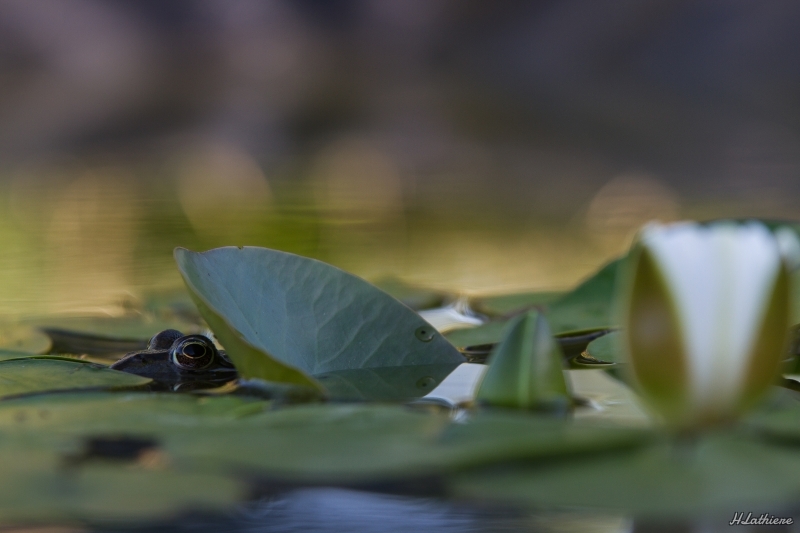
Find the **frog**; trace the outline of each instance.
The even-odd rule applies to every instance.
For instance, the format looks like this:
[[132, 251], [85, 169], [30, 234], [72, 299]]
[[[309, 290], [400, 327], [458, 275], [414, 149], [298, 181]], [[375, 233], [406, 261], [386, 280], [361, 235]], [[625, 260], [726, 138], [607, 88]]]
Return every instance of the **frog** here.
[[153, 379], [153, 388], [157, 390], [166, 390], [183, 391], [218, 387], [238, 378], [237, 370], [224, 351], [218, 349], [207, 336], [196, 334], [186, 335], [177, 330], [169, 329], [158, 333], [151, 338], [146, 349], [130, 352], [109, 367], [113, 369]]

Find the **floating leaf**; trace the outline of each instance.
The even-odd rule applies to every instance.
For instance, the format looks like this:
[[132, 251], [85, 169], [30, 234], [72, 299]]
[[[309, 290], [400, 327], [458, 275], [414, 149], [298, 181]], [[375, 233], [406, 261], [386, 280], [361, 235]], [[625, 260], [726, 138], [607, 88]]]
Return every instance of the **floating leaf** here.
[[225, 247], [198, 254], [178, 247], [174, 253], [179, 268], [200, 311], [232, 358], [243, 377], [307, 384], [316, 384], [311, 375], [351, 369], [430, 364], [456, 364], [464, 360], [457, 350], [418, 315], [388, 295], [361, 279], [322, 262], [278, 251], [253, 247]]
[[129, 352], [147, 349], [148, 339], [130, 339], [83, 333], [59, 328], [44, 327], [40, 330], [51, 339], [51, 347], [48, 353], [55, 354], [81, 354], [110, 357], [115, 360]]
[[29, 357], [35, 357], [39, 354], [32, 354], [22, 351], [4, 350], [0, 350], [0, 360], [17, 359]]
[[554, 336], [567, 359], [571, 359], [583, 353], [591, 342], [608, 334], [610, 330], [606, 328], [572, 331], [558, 334]]
[[154, 464], [157, 455], [139, 462], [119, 464], [99, 461], [72, 468], [66, 467], [62, 457], [50, 449], [38, 447], [33, 450], [28, 439], [6, 437], [0, 448], [0, 468], [4, 482], [0, 488], [0, 521], [5, 524], [14, 523], [73, 523], [77, 520], [89, 521], [95, 524], [109, 522], [118, 527], [122, 521], [148, 522], [172, 517], [179, 513], [202, 509], [207, 512], [232, 510], [244, 491], [242, 482], [220, 475], [176, 471], [168, 466], [161, 468]]
[[574, 419], [579, 420], [605, 421], [630, 427], [653, 427], [658, 423], [640, 403], [640, 399], [632, 389], [622, 381], [614, 378], [611, 372], [596, 367], [592, 368], [572, 369], [567, 371], [568, 378], [574, 397], [583, 400], [578, 402], [573, 414]]
[[730, 518], [736, 512], [760, 509], [774, 509], [794, 503], [800, 490], [800, 454], [797, 449], [775, 446], [736, 433], [709, 434], [697, 442], [675, 443], [667, 442], [624, 453], [584, 456], [581, 460], [545, 463], [526, 466], [517, 464], [510, 468], [468, 472], [454, 477], [451, 487], [452, 492], [459, 496], [509, 504], [529, 505], [538, 508], [570, 508], [581, 507], [610, 511], [621, 511], [639, 516], [688, 517], [715, 512]]
[[583, 282], [579, 286], [550, 305], [547, 317], [553, 332], [559, 334], [576, 330], [614, 328], [617, 324], [614, 315], [614, 291], [618, 270], [621, 264], [621, 258], [607, 264], [592, 276]]
[[508, 323], [508, 319], [491, 321], [478, 327], [463, 329], [457, 329], [446, 333], [446, 337], [454, 346], [463, 347], [496, 343], [500, 341], [504, 330]]
[[[548, 304], [545, 310], [552, 332], [557, 336], [578, 336], [587, 331], [598, 331], [616, 328], [616, 321], [613, 316], [614, 312], [614, 286], [621, 259], [610, 262], [573, 290]], [[473, 328], [449, 332], [446, 336], [455, 346], [462, 347], [499, 342], [508, 319], [502, 318], [493, 320], [481, 326]]]
[[26, 324], [13, 323], [0, 326], [0, 349], [5, 350], [30, 354], [42, 354], [47, 353], [50, 349], [52, 344], [50, 338], [37, 328]]
[[624, 361], [619, 346], [620, 341], [620, 332], [612, 332], [590, 342], [586, 349], [586, 353], [591, 357], [598, 360], [615, 363]]
[[50, 391], [58, 391], [84, 389], [114, 389], [135, 387], [150, 383], [150, 379], [109, 369], [101, 365], [64, 358], [46, 357], [29, 357], [21, 359], [0, 360], [0, 398]]
[[477, 392], [476, 400], [490, 406], [523, 409], [565, 409], [571, 402], [569, 391], [564, 377], [563, 356], [557, 343], [553, 338], [545, 318], [539, 312], [529, 312], [514, 319], [511, 323], [503, 339], [489, 358], [489, 368], [484, 377]]
[[[560, 347], [566, 359], [570, 360], [581, 354], [590, 342], [609, 333], [609, 329], [596, 329], [594, 330], [573, 331], [553, 336]], [[483, 363], [486, 359], [491, 351], [502, 336], [502, 328], [500, 334], [496, 335], [493, 332], [491, 336], [484, 336], [482, 332], [475, 336], [471, 336], [457, 337], [461, 342], [457, 343], [461, 352], [470, 362]], [[491, 341], [484, 344], [474, 344], [462, 345], [465, 340], [485, 340], [488, 338], [492, 339], [497, 338], [497, 341]], [[504, 323], [503, 328], [507, 327], [509, 323]], [[453, 340], [449, 335], [448, 339]]]
[[527, 310], [536, 306], [545, 306], [555, 301], [565, 294], [561, 291], [542, 291], [538, 292], [530, 292], [507, 294], [484, 297], [477, 299], [474, 305], [476, 310], [482, 313], [494, 316], [501, 316]]
[[166, 329], [177, 329], [181, 331], [198, 331], [197, 325], [191, 324], [178, 320], [162, 320], [151, 316], [134, 315], [120, 317], [98, 316], [83, 316], [39, 317], [25, 320], [23, 324], [42, 329], [52, 329], [90, 336], [97, 336], [115, 339], [147, 341], [155, 334]]
[[173, 468], [186, 473], [244, 473], [249, 480], [255, 477], [287, 482], [345, 484], [359, 482], [425, 478], [484, 464], [527, 458], [554, 457], [641, 445], [650, 438], [650, 432], [567, 422], [511, 413], [482, 413], [462, 423], [454, 423], [447, 417], [395, 406], [352, 404], [313, 404], [266, 410], [267, 403], [229, 397], [195, 398], [187, 395], [82, 393], [60, 395], [58, 403], [41, 396], [0, 402], [0, 433], [12, 433], [27, 442], [30, 449], [74, 457], [85, 449], [85, 437], [100, 435], [147, 436], [168, 457]]

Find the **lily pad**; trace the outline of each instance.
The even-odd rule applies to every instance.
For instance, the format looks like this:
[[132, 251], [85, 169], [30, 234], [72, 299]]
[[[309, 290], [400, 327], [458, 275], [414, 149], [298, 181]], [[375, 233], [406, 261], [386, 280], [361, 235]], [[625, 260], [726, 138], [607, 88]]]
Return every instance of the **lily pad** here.
[[614, 315], [614, 296], [616, 279], [623, 259], [617, 259], [607, 264], [592, 276], [583, 282], [579, 286], [550, 305], [547, 317], [555, 334], [565, 333], [570, 331], [591, 329], [614, 328], [617, 324]]
[[[25, 320], [25, 324], [40, 328], [54, 328], [82, 333], [118, 338], [137, 339], [148, 339], [157, 333], [165, 329], [178, 329], [188, 325], [183, 321], [162, 320], [145, 315], [126, 316], [121, 317], [99, 316], [77, 316], [41, 317]], [[188, 330], [195, 330], [197, 326], [189, 325]]]
[[102, 365], [63, 358], [47, 357], [29, 357], [25, 358], [0, 361], [0, 398], [52, 391], [59, 391], [83, 389], [115, 389], [135, 387], [150, 383], [150, 379], [109, 369]]
[[[558, 422], [531, 417], [515, 417], [505, 414], [482, 413], [464, 424], [455, 424], [446, 416], [412, 412], [398, 407], [359, 405], [308, 405], [261, 413], [248, 418], [247, 422], [259, 428], [239, 433], [237, 439], [217, 432], [201, 442], [187, 434], [180, 436], [180, 443], [176, 442], [182, 453], [204, 464], [215, 458], [217, 465], [253, 473], [258, 471], [261, 478], [288, 481], [344, 484], [357, 482], [425, 478], [480, 465], [526, 458], [553, 457], [595, 452], [599, 450], [640, 445], [649, 437], [647, 432]], [[226, 449], [224, 461], [219, 454], [219, 449]]]
[[496, 343], [502, 339], [503, 333], [508, 323], [508, 319], [495, 320], [474, 328], [458, 329], [445, 333], [446, 338], [455, 346], [462, 347]]
[[617, 363], [622, 362], [623, 358], [620, 352], [620, 332], [611, 332], [590, 342], [586, 348], [586, 353], [593, 358], [602, 361]]
[[[622, 259], [618, 259], [609, 263], [573, 290], [550, 302], [544, 310], [554, 335], [563, 337], [578, 336], [586, 332], [613, 329], [617, 326], [614, 316], [614, 287]], [[453, 331], [446, 334], [448, 340], [459, 347], [487, 344], [499, 342], [502, 337], [504, 329], [508, 322], [508, 318], [500, 318], [474, 328]]]
[[476, 310], [482, 313], [493, 316], [502, 316], [524, 311], [537, 306], [545, 306], [555, 301], [564, 295], [564, 291], [537, 291], [535, 292], [525, 292], [482, 297], [477, 299], [474, 304]]
[[48, 352], [51, 348], [52, 344], [50, 338], [44, 333], [37, 328], [30, 325], [15, 323], [9, 323], [0, 326], [0, 349], [5, 350], [30, 354], [43, 354]]
[[129, 352], [147, 349], [148, 339], [131, 339], [84, 333], [52, 327], [44, 327], [40, 330], [51, 339], [51, 346], [48, 353], [55, 354], [83, 354], [110, 358], [114, 360]]
[[[0, 489], [0, 523], [71, 523], [77, 520], [93, 522], [132, 520], [153, 520], [200, 508], [211, 510], [229, 510], [243, 494], [242, 482], [229, 476], [185, 469], [163, 447], [157, 435], [150, 434], [152, 427], [141, 423], [148, 418], [158, 418], [165, 428], [169, 423], [178, 426], [188, 418], [186, 411], [203, 412], [193, 402], [146, 402], [140, 416], [131, 397], [148, 398], [148, 394], [91, 393], [83, 392], [39, 395], [5, 400], [0, 403], [0, 469], [5, 482]], [[138, 439], [153, 443], [146, 449], [132, 453], [109, 446], [86, 450], [87, 441], [116, 443]], [[176, 404], [182, 404], [184, 417]], [[163, 395], [178, 399], [182, 395]], [[226, 412], [232, 407], [229, 401]]]
[[224, 247], [199, 254], [177, 247], [175, 257], [188, 288], [200, 311], [230, 355], [243, 377], [318, 385], [311, 375], [343, 370], [435, 364], [455, 364], [465, 361], [456, 349], [417, 314], [387, 294], [359, 278], [325, 263], [291, 254], [257, 247]]
[[[483, 362], [497, 343], [503, 338], [503, 333], [509, 322], [505, 321], [501, 323], [497, 322], [490, 323], [493, 327], [483, 326], [461, 332], [454, 332], [446, 334], [447, 338], [457, 346], [470, 362]], [[590, 342], [609, 333], [607, 328], [565, 332], [554, 336], [560, 347], [566, 359], [571, 360], [582, 353]]]
[[689, 517], [715, 512], [732, 517], [734, 512], [759, 509], [774, 509], [794, 503], [800, 490], [800, 454], [797, 449], [771, 445], [735, 432], [705, 436], [697, 442], [678, 443], [664, 442], [624, 453], [598, 454], [577, 460], [523, 465], [518, 464], [508, 468], [469, 472], [457, 475], [452, 479], [451, 490], [456, 495], [467, 498], [533, 506], [537, 508], [583, 508], [628, 513], [644, 517]]
[[73, 456], [80, 451], [84, 436], [120, 434], [145, 435], [157, 442], [176, 470], [195, 473], [241, 473], [247, 476], [296, 483], [348, 483], [430, 477], [479, 465], [525, 458], [565, 456], [641, 445], [651, 437], [649, 432], [562, 421], [505, 413], [480, 413], [464, 423], [453, 423], [449, 417], [395, 406], [352, 404], [315, 404], [269, 410], [268, 403], [229, 397], [196, 398], [182, 395], [85, 393], [60, 395], [58, 403], [40, 396], [0, 402], [0, 434], [10, 432], [29, 443], [30, 447]]
[[93, 463], [80, 468], [66, 468], [58, 455], [46, 450], [30, 450], [28, 442], [18, 440], [1, 446], [0, 470], [3, 474], [4, 483], [0, 489], [0, 522], [5, 524], [14, 523], [73, 523], [77, 520], [95, 523], [111, 523], [118, 526], [123, 521], [144, 522], [170, 518], [180, 513], [201, 510], [207, 512], [232, 510], [244, 491], [241, 482], [222, 475], [180, 472], [169, 468], [152, 468], [145, 464], [115, 464]]

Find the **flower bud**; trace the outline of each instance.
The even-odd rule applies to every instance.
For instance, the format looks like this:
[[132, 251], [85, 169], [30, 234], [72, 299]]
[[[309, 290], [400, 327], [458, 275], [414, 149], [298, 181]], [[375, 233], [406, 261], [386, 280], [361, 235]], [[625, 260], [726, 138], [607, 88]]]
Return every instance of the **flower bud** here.
[[571, 396], [564, 375], [563, 357], [559, 346], [553, 337], [549, 326], [544, 316], [535, 311], [530, 311], [511, 320], [506, 329], [503, 339], [491, 354], [489, 360], [489, 367], [482, 380], [476, 396], [478, 402], [488, 406], [507, 408], [549, 411], [565, 411], [571, 404]]
[[[679, 429], [691, 429], [732, 419], [756, 401], [777, 378], [790, 322], [790, 278], [787, 253], [797, 248], [794, 233], [779, 230], [779, 239], [760, 223], [719, 222], [710, 224], [680, 223], [669, 225], [648, 225], [642, 230], [629, 258], [628, 277], [622, 285], [622, 343], [630, 364], [631, 374], [644, 400], [670, 424]], [[795, 246], [787, 246], [787, 239], [794, 239]]]

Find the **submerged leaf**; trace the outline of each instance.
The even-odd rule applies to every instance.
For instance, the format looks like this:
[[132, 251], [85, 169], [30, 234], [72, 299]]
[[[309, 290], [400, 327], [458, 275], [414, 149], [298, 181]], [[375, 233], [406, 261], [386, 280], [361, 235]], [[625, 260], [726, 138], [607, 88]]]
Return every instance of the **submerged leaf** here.
[[318, 385], [311, 375], [350, 369], [432, 364], [455, 364], [465, 361], [458, 351], [418, 315], [387, 294], [359, 278], [327, 264], [292, 254], [256, 247], [224, 247], [199, 254], [178, 247], [174, 253], [179, 268], [200, 311], [230, 355], [243, 377]]
[[516, 318], [510, 325], [503, 339], [489, 358], [489, 367], [477, 392], [476, 400], [489, 406], [525, 409], [567, 408], [571, 400], [563, 369], [563, 357], [557, 343], [552, 336], [546, 320], [539, 312], [529, 312]]

